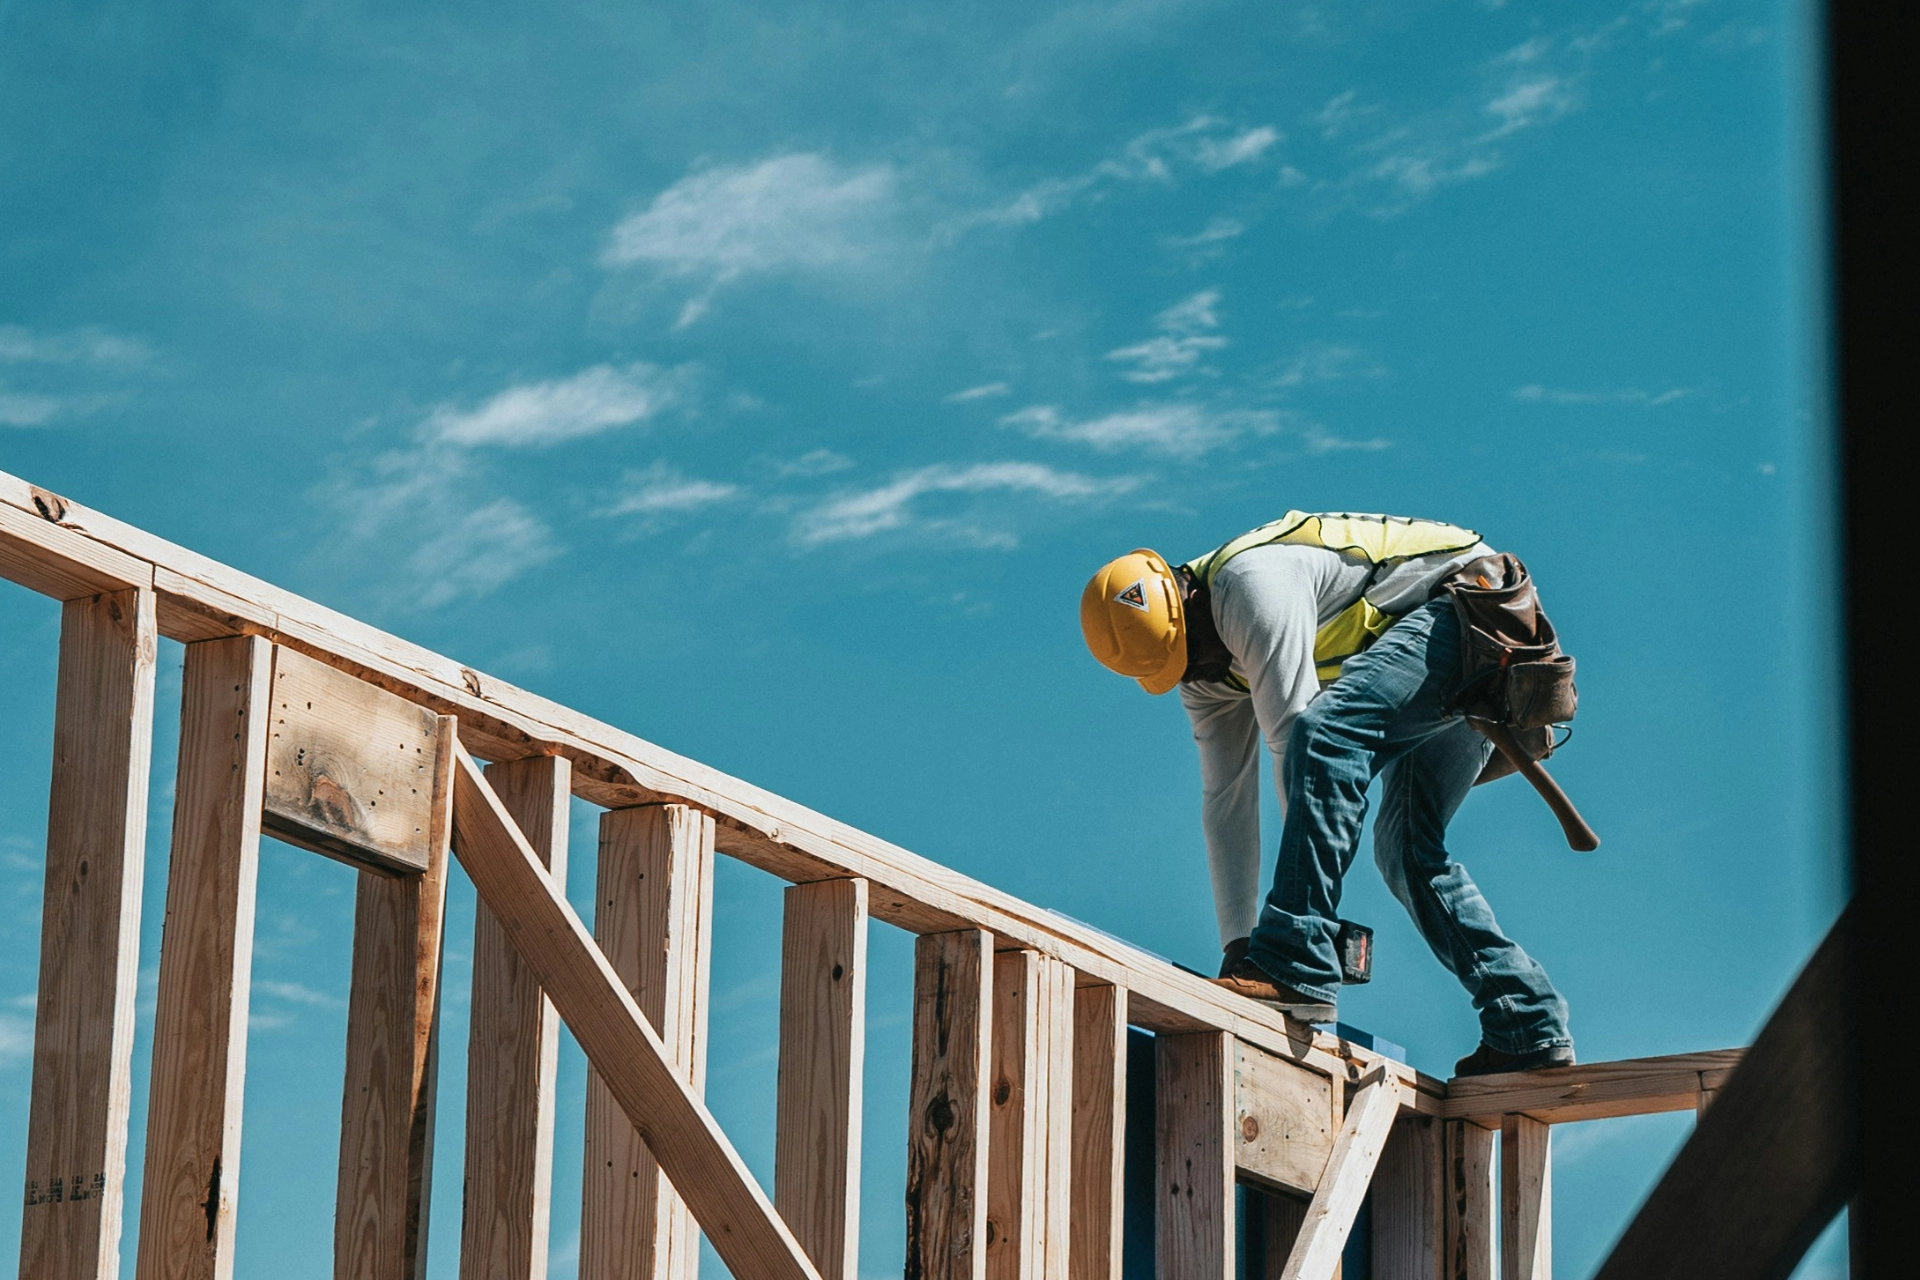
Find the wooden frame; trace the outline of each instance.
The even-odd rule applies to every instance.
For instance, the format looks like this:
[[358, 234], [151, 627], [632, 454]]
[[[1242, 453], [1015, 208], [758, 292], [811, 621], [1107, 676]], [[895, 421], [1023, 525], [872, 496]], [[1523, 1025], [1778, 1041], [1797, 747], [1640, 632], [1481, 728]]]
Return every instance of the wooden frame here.
[[[1840, 1006], [1832, 938], [1754, 1050], [1675, 1055], [1441, 1084], [1368, 1049], [1300, 1026], [1103, 934], [0, 473], [0, 574], [65, 600], [22, 1250], [22, 1274], [100, 1278], [116, 1269], [124, 1164], [132, 989], [156, 635], [190, 643], [138, 1272], [140, 1276], [230, 1274], [256, 849], [261, 829], [360, 866], [336, 1228], [336, 1275], [413, 1280], [424, 1268], [443, 908], [450, 832], [479, 891], [463, 1276], [543, 1274], [557, 1016], [573, 1027], [593, 1065], [583, 1267], [608, 1275], [688, 1280], [696, 1263], [695, 1215], [741, 1280], [855, 1274], [865, 928], [868, 913], [918, 933], [908, 1217], [910, 1274], [983, 1280], [1116, 1280], [1127, 1022], [1156, 1033], [1161, 1267], [1168, 1274], [1224, 1277], [1234, 1266], [1233, 1181], [1306, 1193], [1260, 1219], [1293, 1237], [1287, 1276], [1330, 1275], [1368, 1183], [1379, 1182], [1373, 1244], [1382, 1275], [1492, 1280], [1493, 1132], [1502, 1134], [1504, 1274], [1536, 1280], [1549, 1269], [1551, 1124], [1693, 1107], [1702, 1127], [1610, 1263], [1627, 1275], [1699, 1208], [1727, 1217], [1725, 1199], [1700, 1189], [1703, 1168], [1771, 1169], [1740, 1138], [1783, 1114], [1809, 1158], [1774, 1179], [1798, 1199], [1720, 1233], [1725, 1250], [1790, 1250], [1843, 1195], [1848, 1107], [1817, 1105], [1779, 1082], [1838, 1073], [1807, 1010]], [[775, 1211], [702, 1105], [712, 862], [719, 851], [789, 880]], [[595, 944], [561, 893], [568, 792], [604, 806], [603, 881]], [[496, 762], [483, 777], [470, 747]]]

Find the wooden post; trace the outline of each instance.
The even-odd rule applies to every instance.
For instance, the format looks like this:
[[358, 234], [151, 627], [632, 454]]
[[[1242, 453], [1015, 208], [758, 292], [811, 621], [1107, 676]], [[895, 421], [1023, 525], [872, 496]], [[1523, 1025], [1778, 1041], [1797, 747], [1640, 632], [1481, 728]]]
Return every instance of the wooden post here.
[[1073, 1048], [1075, 1036], [1075, 971], [1060, 960], [1048, 958], [1043, 967], [1045, 996], [1040, 1023], [1043, 1035], [1042, 1062], [1046, 1078], [1046, 1099], [1042, 1127], [1046, 1159], [1042, 1169], [1038, 1200], [1041, 1219], [1041, 1249], [1037, 1274], [1044, 1280], [1069, 1280], [1073, 1171]]
[[857, 1280], [868, 901], [868, 884], [863, 878], [795, 884], [785, 891], [775, 1167], [775, 1206], [826, 1280]]
[[153, 592], [134, 588], [70, 600], [64, 605], [60, 637], [38, 994], [31, 1083], [19, 1274], [42, 1280], [110, 1280], [118, 1275], [130, 1085], [130, 1070], [157, 642]]
[[1123, 987], [1100, 985], [1075, 990], [1072, 1072], [1072, 1164], [1069, 1269], [1072, 1280], [1122, 1280], [1127, 1032], [1127, 993]]
[[1402, 1116], [1394, 1125], [1372, 1180], [1371, 1280], [1442, 1280], [1445, 1232], [1443, 1201], [1443, 1149], [1441, 1122], [1428, 1116]]
[[451, 716], [441, 722], [434, 774], [429, 867], [421, 873], [396, 877], [363, 869], [358, 877], [334, 1239], [336, 1280], [417, 1280], [425, 1271], [442, 933], [455, 735]]
[[1046, 1170], [1045, 1134], [1046, 1088], [1043, 1007], [1045, 1000], [1045, 959], [1033, 951], [1018, 950], [996, 954], [993, 969], [987, 1204], [986, 1273], [989, 1280], [1036, 1280], [1044, 1244], [1040, 1198]]
[[925, 935], [917, 938], [906, 1201], [906, 1276], [911, 1280], [985, 1280], [989, 1103], [988, 1087], [991, 1040], [992, 937], [981, 930]]
[[1159, 1036], [1156, 1041], [1156, 1140], [1158, 1171], [1156, 1233], [1156, 1274], [1163, 1280], [1226, 1280], [1236, 1274], [1234, 1200], [1234, 1049], [1232, 1036], [1221, 1031]]
[[1550, 1127], [1525, 1115], [1508, 1115], [1504, 1120], [1501, 1135], [1501, 1268], [1503, 1280], [1551, 1280], [1551, 1198]]
[[[485, 903], [476, 905], [467, 1090], [465, 1180], [460, 1261], [461, 1280], [543, 1280], [547, 1272], [558, 1040], [558, 1015]], [[534, 757], [489, 765], [485, 772], [491, 785], [554, 879], [564, 884], [572, 765], [564, 757]]]
[[1494, 1185], [1494, 1147], [1496, 1135], [1491, 1131], [1468, 1121], [1445, 1121], [1444, 1130], [1445, 1157], [1443, 1191], [1446, 1228], [1444, 1272], [1445, 1280], [1494, 1280], [1494, 1247], [1497, 1206]]
[[1319, 1187], [1309, 1205], [1307, 1215], [1282, 1272], [1282, 1280], [1326, 1280], [1337, 1273], [1345, 1245], [1399, 1110], [1400, 1089], [1384, 1062], [1362, 1080], [1350, 1102]]
[[[611, 811], [601, 816], [594, 937], [643, 1014], [655, 1028], [671, 1060], [697, 1095], [704, 1089], [714, 827], [712, 815], [685, 805], [658, 805]], [[580, 1272], [600, 1280], [691, 1280], [698, 1267], [697, 1228], [638, 1131], [598, 1073], [589, 1068], [586, 1110]]]
[[232, 1276], [247, 1024], [273, 649], [263, 638], [239, 636], [195, 643], [186, 647], [178, 762], [154, 1035], [136, 1275], [139, 1280], [227, 1280]]

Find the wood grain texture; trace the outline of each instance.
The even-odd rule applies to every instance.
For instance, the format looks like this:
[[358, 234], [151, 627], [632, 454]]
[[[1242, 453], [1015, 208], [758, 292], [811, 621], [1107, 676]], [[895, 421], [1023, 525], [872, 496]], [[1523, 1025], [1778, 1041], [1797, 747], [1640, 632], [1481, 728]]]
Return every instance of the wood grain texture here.
[[1245, 1189], [1244, 1210], [1247, 1217], [1245, 1228], [1249, 1256], [1245, 1268], [1246, 1280], [1279, 1280], [1293, 1245], [1306, 1219], [1308, 1199], [1284, 1192], [1270, 1191], [1251, 1185]]
[[432, 788], [434, 799], [427, 871], [399, 878], [364, 870], [358, 876], [334, 1235], [336, 1280], [418, 1280], [425, 1272], [436, 1072], [436, 1048], [449, 823], [448, 816], [454, 725], [442, 725]]
[[986, 1229], [990, 1106], [988, 1094], [991, 1056], [993, 960], [992, 937], [982, 931], [922, 935], [916, 942], [913, 1040], [908, 1127], [908, 1165], [906, 1199], [906, 1280], [984, 1280], [987, 1252]]
[[0, 576], [54, 599], [67, 601], [100, 593], [152, 588], [153, 566], [56, 523], [65, 513], [65, 500], [36, 489], [43, 507], [31, 512], [0, 503]]
[[[121, 551], [151, 564], [162, 633], [188, 640], [239, 633], [260, 634], [440, 713], [458, 715], [467, 743], [494, 761], [554, 753], [573, 761], [575, 794], [609, 808], [668, 802], [692, 804], [716, 815], [718, 850], [793, 882], [853, 877], [870, 881], [873, 917], [919, 933], [977, 928], [1067, 962], [1086, 981], [1128, 986], [1133, 1024], [1160, 1033], [1221, 1030], [1324, 1072], [1371, 1069], [1385, 1058], [1326, 1033], [1307, 1034], [1272, 1009], [1233, 995], [1148, 953], [697, 762], [83, 506], [63, 499], [61, 529], [87, 541], [89, 548]], [[1437, 1115], [1445, 1085], [1395, 1063], [1410, 1108]], [[0, 471], [0, 505], [35, 513], [32, 485]], [[30, 550], [68, 566], [80, 563], [72, 554]]]
[[684, 1198], [723, 1262], [739, 1280], [819, 1280], [818, 1274], [699, 1097], [640, 1010], [628, 988], [552, 881], [464, 748], [455, 743], [455, 851], [478, 891], [547, 993], [594, 1068]]
[[1501, 1226], [1501, 1271], [1503, 1280], [1551, 1280], [1551, 1129], [1546, 1125], [1521, 1114], [1504, 1119], [1500, 1143]]
[[136, 1277], [140, 1280], [227, 1280], [233, 1273], [250, 980], [273, 653], [270, 643], [255, 636], [198, 642], [186, 648], [171, 847], [154, 1027]]
[[1123, 1255], [1127, 1029], [1127, 994], [1124, 988], [1103, 984], [1074, 990], [1072, 1065], [1072, 1126], [1069, 1273], [1073, 1280], [1120, 1280]]
[[426, 709], [299, 653], [282, 648], [275, 665], [264, 825], [279, 839], [367, 869], [401, 874], [425, 871], [433, 857], [435, 787], [441, 718]]
[[1466, 1119], [1497, 1130], [1503, 1115], [1521, 1113], [1548, 1124], [1693, 1109], [1703, 1084], [1708, 1088], [1739, 1064], [1745, 1050], [1734, 1048], [1455, 1079], [1448, 1084], [1444, 1113], [1448, 1118]]
[[118, 1275], [156, 656], [154, 597], [150, 591], [125, 590], [67, 601], [62, 611], [47, 833], [47, 855], [20, 1250], [20, 1275], [60, 1280], [110, 1280]]
[[1230, 1036], [1205, 1032], [1155, 1038], [1157, 1180], [1156, 1241], [1157, 1275], [1166, 1280], [1226, 1280], [1236, 1274], [1236, 1236], [1234, 1212], [1234, 1046]]
[[1597, 1273], [1598, 1280], [1664, 1280], [1669, 1277], [1712, 1275], [1738, 1280], [1788, 1276], [1812, 1242], [1859, 1188], [1858, 1138], [1872, 1094], [1859, 1080], [1861, 1031], [1855, 1024], [1850, 930], [1855, 908], [1849, 908], [1831, 930], [1760, 1032], [1740, 1066], [1733, 1072]]
[[1350, 1102], [1319, 1187], [1308, 1206], [1307, 1216], [1282, 1269], [1282, 1280], [1329, 1280], [1341, 1265], [1341, 1255], [1399, 1111], [1398, 1086], [1390, 1075], [1378, 1070], [1361, 1081]]
[[793, 886], [785, 891], [775, 1152], [775, 1206], [826, 1280], [857, 1280], [868, 916], [867, 883], [860, 880], [829, 880]]
[[1393, 1127], [1372, 1180], [1371, 1236], [1371, 1280], [1443, 1280], [1446, 1229], [1444, 1205], [1444, 1122], [1418, 1115], [1402, 1115]]
[[[476, 903], [467, 1081], [465, 1173], [460, 1260], [461, 1280], [544, 1280], [548, 1263], [559, 1018], [532, 973], [516, 954], [489, 907]], [[571, 766], [564, 758], [534, 757], [487, 766], [486, 777], [554, 881], [565, 883]]]
[[[704, 1089], [714, 827], [710, 815], [685, 806], [649, 806], [604, 813], [600, 826], [595, 935], [600, 948], [659, 1037], [682, 1080], [697, 1094]], [[663, 1176], [656, 1158], [610, 1085], [591, 1067], [588, 1076], [580, 1274], [610, 1280], [688, 1280], [698, 1267], [697, 1230], [683, 1200]]]
[[1445, 1164], [1443, 1174], [1445, 1224], [1446, 1228], [1444, 1268], [1445, 1280], [1494, 1280], [1495, 1242], [1497, 1235], [1497, 1200], [1494, 1183], [1496, 1134], [1476, 1124], [1463, 1121], [1444, 1121]]
[[1043, 1280], [1069, 1280], [1073, 1168], [1073, 1049], [1075, 1033], [1076, 974], [1062, 962], [1049, 958], [1043, 965], [1043, 1000], [1040, 1023], [1042, 1034], [1040, 1062], [1045, 1078], [1045, 1104], [1041, 1119], [1046, 1161], [1041, 1171], [1038, 1204], [1041, 1221], [1037, 1275]]
[[1318, 1186], [1332, 1148], [1337, 1122], [1329, 1078], [1247, 1044], [1235, 1045], [1235, 1164], [1242, 1175], [1263, 1186], [1310, 1196]]
[[1044, 1244], [1041, 1195], [1046, 1169], [1044, 1116], [1047, 1107], [1043, 1031], [1046, 974], [1043, 958], [1033, 951], [1019, 950], [996, 953], [993, 967], [987, 1203], [986, 1268], [987, 1280], [1036, 1280]]

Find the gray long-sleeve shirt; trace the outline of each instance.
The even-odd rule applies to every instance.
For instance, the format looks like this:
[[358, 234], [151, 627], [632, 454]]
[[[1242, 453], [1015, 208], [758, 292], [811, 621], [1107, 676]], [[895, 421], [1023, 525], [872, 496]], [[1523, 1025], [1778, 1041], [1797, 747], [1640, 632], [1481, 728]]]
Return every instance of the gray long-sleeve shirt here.
[[1317, 629], [1365, 594], [1381, 612], [1398, 617], [1428, 600], [1437, 582], [1463, 564], [1493, 552], [1483, 543], [1450, 556], [1422, 557], [1386, 567], [1368, 586], [1373, 567], [1361, 554], [1303, 545], [1276, 544], [1243, 551], [1222, 568], [1213, 581], [1212, 610], [1220, 638], [1232, 657], [1231, 671], [1247, 685], [1246, 691], [1219, 681], [1181, 683], [1178, 692], [1191, 720], [1200, 760], [1203, 827], [1222, 943], [1248, 935], [1257, 919], [1261, 898], [1257, 747], [1264, 738], [1284, 815], [1285, 798], [1281, 772], [1292, 722], [1321, 690], [1312, 656]]

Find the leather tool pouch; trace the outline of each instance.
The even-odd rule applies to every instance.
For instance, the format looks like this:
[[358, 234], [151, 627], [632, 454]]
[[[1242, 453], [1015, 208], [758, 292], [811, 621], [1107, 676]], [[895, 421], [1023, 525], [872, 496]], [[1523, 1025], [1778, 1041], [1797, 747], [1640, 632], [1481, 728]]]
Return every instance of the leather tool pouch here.
[[[1531, 760], [1545, 758], [1556, 746], [1552, 727], [1572, 721], [1577, 708], [1574, 659], [1561, 651], [1555, 630], [1545, 614], [1525, 566], [1513, 555], [1499, 554], [1469, 563], [1441, 586], [1452, 597], [1462, 637], [1460, 680], [1448, 708], [1469, 718], [1506, 724]], [[1476, 786], [1515, 771], [1504, 755], [1496, 751], [1476, 782]]]

